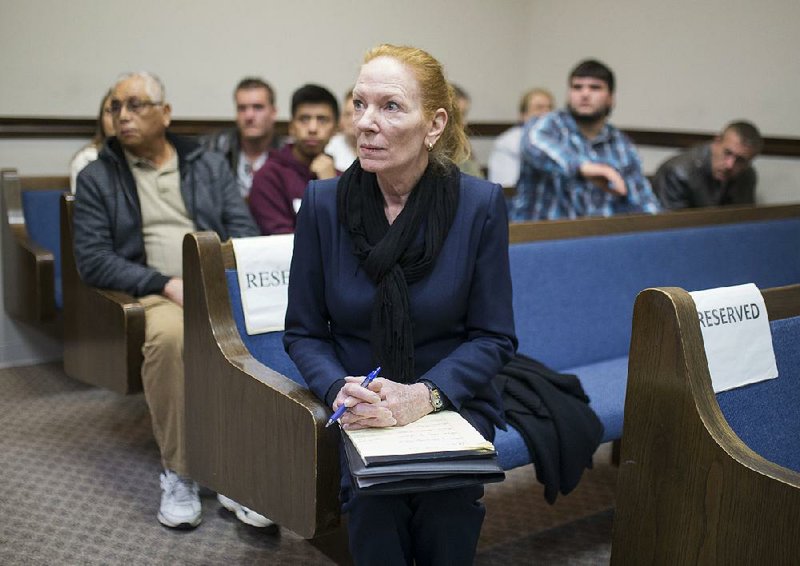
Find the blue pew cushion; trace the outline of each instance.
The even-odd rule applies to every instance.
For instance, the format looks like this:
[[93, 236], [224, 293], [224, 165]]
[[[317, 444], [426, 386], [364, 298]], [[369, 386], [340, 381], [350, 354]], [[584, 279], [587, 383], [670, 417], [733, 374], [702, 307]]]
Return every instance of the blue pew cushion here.
[[721, 410], [731, 428], [747, 446], [766, 459], [800, 473], [800, 316], [770, 322], [779, 377], [719, 393], [717, 399]]
[[581, 238], [511, 244], [509, 249], [513, 287], [513, 303], [520, 351], [559, 371], [627, 355], [630, 341], [633, 306], [638, 293], [648, 287], [678, 286], [690, 291], [753, 282], [761, 289], [800, 282], [800, 256], [797, 252], [797, 243], [800, 239], [800, 219], [788, 219]]
[[60, 201], [63, 190], [29, 190], [22, 192], [22, 205], [26, 229], [30, 237], [35, 243], [53, 253], [54, 259], [55, 289], [55, 302], [58, 309], [62, 309], [63, 303], [61, 285], [61, 259], [60, 236]]
[[498, 456], [498, 463], [504, 470], [508, 470], [532, 463], [532, 457], [520, 433], [513, 426], [508, 425], [506, 430], [496, 429], [494, 443]]
[[228, 269], [226, 273], [227, 282], [233, 315], [237, 328], [244, 344], [253, 357], [268, 367], [282, 374], [303, 386], [307, 386], [295, 365], [285, 351], [283, 344], [283, 332], [273, 332], [254, 335], [248, 335], [245, 326], [244, 315], [236, 270]]
[[604, 427], [604, 432], [601, 442], [606, 442], [622, 437], [623, 419], [628, 369], [628, 356], [622, 356], [600, 362], [566, 369], [562, 372], [577, 375], [590, 401], [589, 405], [597, 415]]

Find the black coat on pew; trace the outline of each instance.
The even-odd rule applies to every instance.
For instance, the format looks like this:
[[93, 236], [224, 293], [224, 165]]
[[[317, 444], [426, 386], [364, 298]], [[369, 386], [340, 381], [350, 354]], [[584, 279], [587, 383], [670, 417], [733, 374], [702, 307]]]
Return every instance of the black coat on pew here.
[[589, 399], [585, 394], [578, 378], [574, 375], [557, 373], [539, 362], [520, 353], [495, 377], [495, 383], [502, 392], [506, 420], [520, 432], [531, 455], [537, 478], [545, 487], [545, 499], [553, 505], [559, 492], [565, 495], [572, 491], [577, 485], [585, 468], [592, 468], [592, 457], [602, 438], [603, 426], [597, 416], [588, 405]]

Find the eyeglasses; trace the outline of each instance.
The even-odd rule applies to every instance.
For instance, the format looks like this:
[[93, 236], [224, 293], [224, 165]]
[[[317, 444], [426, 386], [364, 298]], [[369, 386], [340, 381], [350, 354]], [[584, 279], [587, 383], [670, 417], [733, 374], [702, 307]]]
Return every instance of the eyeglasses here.
[[142, 100], [135, 98], [130, 98], [123, 101], [117, 100], [113, 100], [110, 102], [108, 110], [113, 117], [119, 115], [122, 110], [123, 106], [130, 112], [137, 115], [141, 114], [145, 108], [162, 105], [162, 102], [155, 102], [147, 100]]

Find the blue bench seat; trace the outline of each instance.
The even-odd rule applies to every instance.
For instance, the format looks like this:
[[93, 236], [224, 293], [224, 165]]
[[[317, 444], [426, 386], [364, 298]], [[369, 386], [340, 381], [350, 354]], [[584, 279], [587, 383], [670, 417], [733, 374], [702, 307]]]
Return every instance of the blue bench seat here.
[[[634, 299], [643, 288], [658, 286], [684, 286], [692, 290], [751, 282], [761, 287], [785, 285], [800, 280], [800, 254], [796, 254], [796, 242], [800, 241], [800, 219], [790, 219], [562, 240], [540, 241], [511, 245], [510, 252], [516, 325], [522, 352], [542, 361], [558, 371], [577, 375], [604, 427], [603, 442], [621, 439], [628, 368], [628, 353]], [[302, 378], [283, 348], [282, 333], [248, 336], [245, 329], [236, 271], [228, 268], [226, 275], [235, 320], [244, 343], [253, 356], [269, 367], [304, 385]], [[510, 469], [531, 463], [531, 457], [519, 432], [511, 427], [506, 431], [497, 430], [496, 443], [501, 467]]]
[[55, 304], [58, 311], [63, 309], [63, 297], [61, 279], [60, 213], [60, 200], [64, 190], [25, 190], [21, 193], [23, 213], [26, 229], [31, 240], [43, 248], [53, 253], [54, 261], [54, 276]]
[[[509, 246], [513, 287], [515, 320], [520, 352], [539, 360], [557, 371], [577, 375], [591, 401], [591, 405], [605, 427], [604, 441], [621, 439], [628, 366], [628, 356], [634, 300], [644, 288], [673, 286], [696, 290], [753, 282], [760, 288], [776, 287], [800, 282], [800, 255], [796, 252], [800, 238], [800, 219], [793, 218], [613, 235], [519, 243]], [[518, 434], [499, 440], [501, 450], [510, 439], [515, 442], [508, 450], [519, 452]], [[512, 455], [508, 461], [516, 463], [523, 459]]]
[[723, 415], [731, 428], [747, 446], [765, 459], [800, 473], [800, 316], [770, 322], [779, 377], [719, 393], [716, 397]]

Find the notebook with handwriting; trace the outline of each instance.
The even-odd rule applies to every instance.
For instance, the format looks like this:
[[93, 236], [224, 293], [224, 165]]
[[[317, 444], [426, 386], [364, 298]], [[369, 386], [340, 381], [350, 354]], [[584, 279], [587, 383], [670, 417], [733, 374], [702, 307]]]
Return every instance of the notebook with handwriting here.
[[484, 438], [472, 425], [457, 412], [448, 410], [435, 413], [431, 413], [412, 423], [401, 427], [373, 428], [350, 431], [344, 431], [366, 467], [367, 466], [399, 461], [406, 462], [422, 461], [436, 459], [450, 459], [484, 457], [490, 457], [496, 455], [495, 449], [492, 443]]

